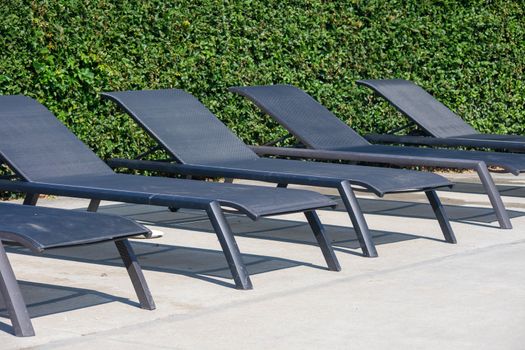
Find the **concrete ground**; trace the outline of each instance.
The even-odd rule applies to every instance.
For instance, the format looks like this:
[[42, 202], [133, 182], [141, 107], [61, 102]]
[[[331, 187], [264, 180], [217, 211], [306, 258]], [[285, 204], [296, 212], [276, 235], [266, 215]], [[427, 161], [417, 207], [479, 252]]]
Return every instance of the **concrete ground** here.
[[[380, 349], [525, 349], [525, 189], [514, 176], [497, 176], [512, 218], [514, 230], [499, 230], [485, 195], [471, 174], [453, 176], [463, 182], [456, 187], [460, 192], [439, 191], [458, 239], [457, 246], [445, 243], [429, 206], [421, 194], [397, 195], [379, 199], [367, 194], [358, 195], [377, 244], [380, 258], [362, 258], [347, 214], [341, 210], [318, 212], [335, 244], [343, 271], [327, 272], [322, 256], [302, 215], [292, 214], [253, 222], [241, 216], [228, 215], [253, 281], [254, 291], [235, 290], [217, 241], [203, 212], [187, 210], [174, 214], [164, 208], [104, 202], [101, 212], [118, 214], [133, 218], [165, 233], [164, 237], [152, 240], [133, 240], [133, 246], [138, 254], [157, 305], [155, 312], [138, 309], [131, 284], [112, 244], [53, 251], [43, 257], [31, 255], [21, 249], [9, 248], [9, 256], [21, 285], [37, 335], [31, 338], [14, 338], [4, 308], [0, 306], [0, 349], [76, 349], [344, 349], [359, 348]], [[43, 206], [86, 209], [88, 201], [62, 198], [40, 200]], [[323, 190], [336, 198], [334, 192]]]

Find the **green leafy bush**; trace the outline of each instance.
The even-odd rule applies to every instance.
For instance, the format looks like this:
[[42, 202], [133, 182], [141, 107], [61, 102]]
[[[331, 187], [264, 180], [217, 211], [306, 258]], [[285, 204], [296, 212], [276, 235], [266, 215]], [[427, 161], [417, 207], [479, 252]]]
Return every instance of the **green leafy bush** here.
[[403, 124], [403, 120], [392, 108], [365, 89], [356, 86], [355, 80], [366, 78], [405, 78], [419, 83], [482, 132], [523, 134], [525, 130], [525, 15], [522, 1], [383, 0], [323, 1], [180, 0], [176, 1], [86, 0], [2, 0], [0, 6], [0, 94], [27, 94], [42, 102], [102, 157], [131, 157], [145, 150], [152, 143], [146, 135], [110, 103], [101, 101], [98, 96], [99, 91], [133, 89], [181, 88], [193, 93], [248, 143], [262, 143], [283, 135], [284, 131], [258, 113], [254, 106], [225, 90], [232, 85], [290, 83], [303, 88], [362, 133], [384, 131]]

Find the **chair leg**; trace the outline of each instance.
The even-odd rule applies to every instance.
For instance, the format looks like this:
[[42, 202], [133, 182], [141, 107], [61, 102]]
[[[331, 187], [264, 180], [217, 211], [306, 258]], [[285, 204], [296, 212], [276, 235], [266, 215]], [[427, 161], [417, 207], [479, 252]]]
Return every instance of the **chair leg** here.
[[320, 221], [318, 216], [315, 211], [307, 211], [304, 213], [310, 225], [328, 266], [329, 270], [334, 271], [341, 271], [340, 265], [333, 249], [331, 243], [326, 235], [324, 228]]
[[87, 211], [92, 212], [96, 212], [98, 210], [101, 200], [95, 199], [91, 199], [87, 209]]
[[129, 241], [126, 239], [120, 240], [114, 242], [127, 270], [140, 303], [141, 308], [149, 310], [154, 310], [156, 307], [152, 296], [140, 266]]
[[238, 247], [230, 227], [223, 214], [222, 210], [217, 202], [211, 202], [207, 207], [206, 211], [213, 226], [218, 238], [235, 282], [236, 288], [244, 290], [253, 289], [253, 287], [246, 268], [244, 264]]
[[27, 193], [24, 199], [23, 204], [24, 205], [29, 205], [34, 206], [36, 205], [39, 198], [39, 194], [29, 193]]
[[363, 255], [367, 257], [377, 257], [378, 254], [367, 224], [356, 197], [350, 185], [347, 181], [343, 181], [338, 188], [339, 192], [351, 220], [358, 239], [363, 252]]
[[29, 315], [28, 311], [15, 276], [2, 243], [0, 241], [0, 292], [3, 297], [12, 325], [15, 335], [21, 337], [35, 336], [35, 334]]
[[452, 228], [447, 214], [437, 194], [434, 190], [429, 191], [425, 191], [426, 195], [435, 214], [440, 226], [446, 241], [449, 243], [457, 243], [457, 241]]
[[494, 210], [501, 229], [512, 229], [512, 224], [506, 210], [500, 194], [485, 164], [479, 164], [475, 169], [488, 196]]

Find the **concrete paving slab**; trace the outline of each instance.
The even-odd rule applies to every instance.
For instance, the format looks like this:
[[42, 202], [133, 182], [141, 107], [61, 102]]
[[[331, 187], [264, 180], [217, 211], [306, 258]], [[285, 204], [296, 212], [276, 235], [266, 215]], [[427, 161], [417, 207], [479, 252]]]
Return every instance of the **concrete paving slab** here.
[[[440, 191], [458, 239], [457, 245], [446, 244], [424, 196], [417, 194], [389, 196], [382, 200], [366, 194], [358, 194], [381, 255], [375, 259], [363, 258], [346, 212], [322, 210], [319, 214], [334, 243], [343, 272], [326, 271], [324, 260], [302, 215], [293, 214], [253, 221], [237, 215], [228, 216], [256, 289], [250, 291], [235, 290], [217, 240], [204, 214], [197, 211], [168, 212], [165, 208], [104, 202], [101, 211], [134, 218], [166, 233], [161, 239], [132, 241], [157, 304], [157, 311], [139, 309], [128, 277], [112, 244], [54, 251], [44, 257], [36, 257], [19, 248], [9, 248], [9, 254], [33, 319], [37, 336], [23, 339], [12, 336], [9, 321], [0, 307], [0, 340], [2, 349], [34, 348], [39, 349], [144, 349], [233, 349], [322, 349], [327, 348], [342, 349], [366, 347], [373, 349], [523, 349], [525, 345], [525, 199], [512, 195], [503, 197], [512, 213], [513, 230], [499, 230], [486, 198], [476, 186], [475, 178], [462, 175], [461, 182], [468, 184], [466, 193]], [[84, 210], [89, 201], [63, 198], [46, 198], [40, 205]], [[499, 182], [512, 193], [521, 192], [520, 184], [504, 177]], [[327, 195], [336, 196], [333, 191], [322, 189]]]

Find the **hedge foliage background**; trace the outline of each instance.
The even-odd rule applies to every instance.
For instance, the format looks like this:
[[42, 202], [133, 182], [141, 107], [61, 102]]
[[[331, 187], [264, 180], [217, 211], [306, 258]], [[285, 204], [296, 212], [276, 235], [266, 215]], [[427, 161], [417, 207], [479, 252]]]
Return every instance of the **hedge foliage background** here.
[[40, 100], [102, 157], [131, 157], [145, 150], [151, 141], [131, 121], [108, 102], [102, 102], [97, 95], [102, 90], [181, 88], [193, 93], [248, 143], [261, 143], [285, 134], [243, 99], [227, 92], [229, 85], [291, 83], [303, 88], [362, 133], [386, 131], [404, 123], [403, 119], [390, 107], [365, 89], [356, 86], [355, 80], [366, 78], [404, 78], [418, 82], [482, 132], [525, 134], [525, 13], [523, 0], [435, 0], [341, 0], [337, 1], [165, 0], [39, 0], [1, 0], [0, 8], [0, 94], [26, 94]]

